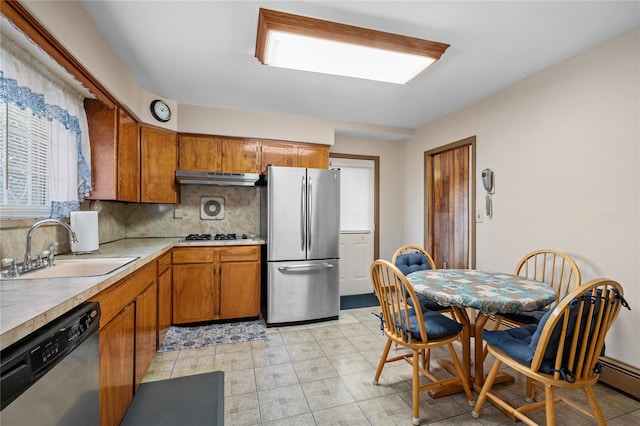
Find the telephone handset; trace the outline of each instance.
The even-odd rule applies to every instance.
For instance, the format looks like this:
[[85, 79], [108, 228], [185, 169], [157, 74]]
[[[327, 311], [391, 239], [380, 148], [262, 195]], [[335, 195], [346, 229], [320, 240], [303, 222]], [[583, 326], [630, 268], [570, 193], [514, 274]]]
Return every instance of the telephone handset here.
[[489, 169], [487, 168], [482, 171], [482, 178], [484, 187], [487, 192], [492, 193], [494, 184], [494, 176], [493, 172]]
[[492, 199], [491, 194], [493, 193], [494, 183], [494, 173], [489, 168], [482, 170], [482, 174], [481, 172], [484, 187], [487, 192], [486, 195], [486, 212], [487, 216], [491, 219], [493, 214], [492, 207]]

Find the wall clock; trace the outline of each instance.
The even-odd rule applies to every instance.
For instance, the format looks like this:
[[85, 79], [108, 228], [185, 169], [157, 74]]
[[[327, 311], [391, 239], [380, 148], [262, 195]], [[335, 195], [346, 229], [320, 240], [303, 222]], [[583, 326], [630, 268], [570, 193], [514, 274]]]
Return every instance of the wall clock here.
[[151, 102], [150, 106], [150, 110], [153, 117], [157, 120], [161, 122], [168, 122], [171, 117], [171, 111], [168, 105], [163, 101], [158, 99]]

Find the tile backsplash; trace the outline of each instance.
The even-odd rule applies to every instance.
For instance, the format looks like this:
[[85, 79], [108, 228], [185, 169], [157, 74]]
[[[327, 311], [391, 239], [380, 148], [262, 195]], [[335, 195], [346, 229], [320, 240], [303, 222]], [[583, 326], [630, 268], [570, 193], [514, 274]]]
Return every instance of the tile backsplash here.
[[[100, 201], [100, 211], [98, 216], [99, 228], [99, 240], [101, 244], [125, 238], [148, 237], [181, 237], [191, 233], [237, 233], [239, 238], [241, 234], [260, 234], [260, 189], [256, 187], [228, 187], [201, 185], [182, 185], [180, 189], [180, 204], [147, 204]], [[26, 246], [26, 235], [29, 228], [35, 221], [2, 221], [0, 246], [2, 258], [17, 257], [21, 262]], [[69, 252], [69, 239], [66, 231], [60, 227], [45, 226], [33, 233], [32, 246], [32, 253], [44, 250], [54, 241], [60, 242], [58, 253]], [[221, 197], [224, 201], [225, 214], [223, 219], [200, 219], [200, 205], [201, 197]], [[87, 201], [81, 204], [81, 210], [91, 210], [91, 202]]]

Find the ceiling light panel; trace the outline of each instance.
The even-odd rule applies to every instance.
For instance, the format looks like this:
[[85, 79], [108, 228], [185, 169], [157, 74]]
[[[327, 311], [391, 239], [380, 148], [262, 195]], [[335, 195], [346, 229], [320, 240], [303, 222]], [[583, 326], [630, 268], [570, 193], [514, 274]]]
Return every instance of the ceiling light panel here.
[[264, 65], [374, 80], [402, 84], [406, 83], [440, 58], [450, 45], [388, 33], [264, 9], [260, 9], [256, 47], [256, 56]]

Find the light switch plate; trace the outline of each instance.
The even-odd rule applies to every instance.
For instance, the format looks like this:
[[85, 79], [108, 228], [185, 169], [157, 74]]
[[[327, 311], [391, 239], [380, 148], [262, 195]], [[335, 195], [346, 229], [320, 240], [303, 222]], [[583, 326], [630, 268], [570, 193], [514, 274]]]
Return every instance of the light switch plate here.
[[220, 220], [224, 218], [225, 214], [225, 203], [223, 197], [201, 197], [200, 218], [204, 220]]

